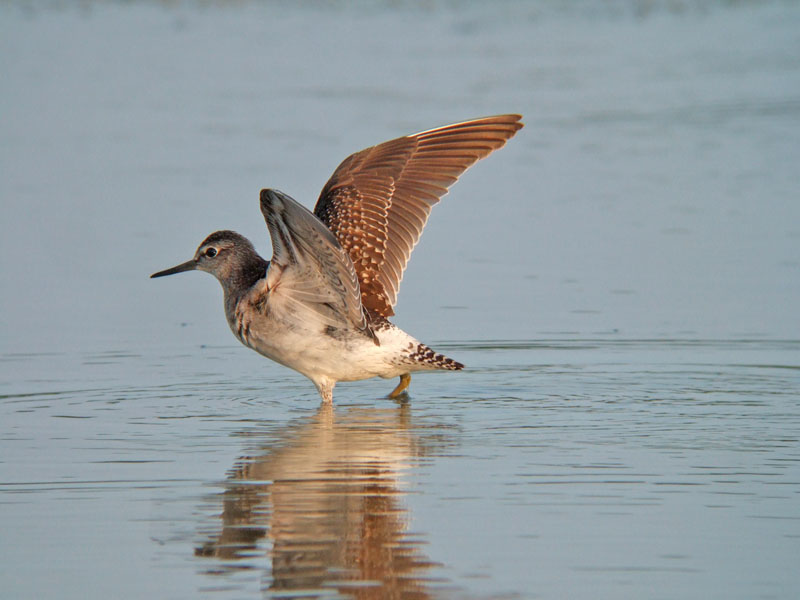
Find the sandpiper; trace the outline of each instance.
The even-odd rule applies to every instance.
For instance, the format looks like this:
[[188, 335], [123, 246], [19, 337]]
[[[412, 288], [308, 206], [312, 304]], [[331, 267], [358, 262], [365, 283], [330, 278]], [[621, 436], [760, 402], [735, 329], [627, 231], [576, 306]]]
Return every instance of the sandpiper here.
[[282, 192], [267, 188], [260, 192], [261, 209], [269, 230], [274, 252], [270, 262], [258, 255], [250, 241], [236, 232], [226, 230], [213, 233], [202, 242], [191, 260], [150, 276], [154, 278], [191, 270], [207, 271], [223, 285], [225, 316], [234, 335], [247, 347], [310, 378], [325, 403], [331, 403], [336, 382], [400, 376], [400, 382], [388, 396], [396, 398], [408, 388], [411, 372], [427, 370], [461, 370], [463, 365], [429, 348], [390, 322], [403, 272], [433, 207], [467, 168], [501, 147], [523, 126], [520, 115], [509, 114], [475, 119], [401, 137], [354, 153], [340, 164], [322, 190], [313, 213]]

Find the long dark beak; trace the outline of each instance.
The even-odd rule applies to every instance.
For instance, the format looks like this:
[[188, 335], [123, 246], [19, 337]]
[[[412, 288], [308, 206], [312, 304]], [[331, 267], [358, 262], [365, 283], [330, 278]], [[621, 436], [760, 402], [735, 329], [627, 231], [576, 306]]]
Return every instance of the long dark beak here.
[[152, 274], [149, 278], [156, 278], [196, 269], [197, 265], [194, 259], [165, 270]]

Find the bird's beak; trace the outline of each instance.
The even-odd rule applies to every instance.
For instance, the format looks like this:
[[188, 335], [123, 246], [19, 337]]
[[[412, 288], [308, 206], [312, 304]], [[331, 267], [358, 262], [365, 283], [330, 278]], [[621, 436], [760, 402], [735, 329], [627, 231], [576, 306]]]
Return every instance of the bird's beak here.
[[165, 270], [152, 274], [149, 278], [156, 278], [170, 275], [182, 272], [193, 270], [197, 269], [197, 264], [194, 259], [193, 259], [186, 262]]

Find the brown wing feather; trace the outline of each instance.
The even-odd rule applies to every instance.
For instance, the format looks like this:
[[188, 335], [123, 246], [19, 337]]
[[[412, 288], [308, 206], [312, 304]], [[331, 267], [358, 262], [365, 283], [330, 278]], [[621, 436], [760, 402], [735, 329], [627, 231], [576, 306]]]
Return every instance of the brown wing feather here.
[[477, 161], [503, 146], [523, 126], [520, 115], [499, 115], [450, 125], [399, 138], [365, 149], [350, 156], [341, 163], [324, 187], [314, 210], [315, 215], [326, 225], [349, 254], [358, 273], [363, 306], [384, 317], [392, 316], [400, 282], [412, 251], [420, 237], [431, 210], [463, 172]]

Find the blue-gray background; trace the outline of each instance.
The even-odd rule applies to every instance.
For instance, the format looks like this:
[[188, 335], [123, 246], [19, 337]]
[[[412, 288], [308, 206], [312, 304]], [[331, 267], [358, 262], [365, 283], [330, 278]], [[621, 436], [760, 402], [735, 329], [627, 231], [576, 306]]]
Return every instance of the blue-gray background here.
[[[527, 125], [507, 147], [469, 171], [435, 210], [402, 284], [396, 323], [474, 367], [470, 374], [415, 378], [411, 411], [457, 431], [458, 452], [419, 466], [408, 475], [409, 518], [448, 581], [465, 593], [565, 597], [684, 597], [796, 597], [800, 493], [798, 465], [800, 292], [800, 7], [795, 2], [406, 2], [396, 3], [180, 2], [9, 2], [0, 6], [0, 143], [2, 421], [3, 585], [19, 596], [81, 597], [91, 572], [98, 595], [192, 597], [207, 584], [191, 550], [203, 519], [192, 517], [203, 487], [223, 476], [242, 449], [233, 436], [248, 418], [261, 419], [267, 438], [318, 403], [311, 383], [236, 346], [224, 321], [217, 284], [199, 273], [150, 282], [148, 274], [188, 259], [208, 232], [225, 228], [241, 231], [267, 257], [272, 253], [258, 207], [258, 189], [275, 186], [311, 207], [329, 174], [348, 153], [393, 137], [481, 115], [520, 111]], [[606, 459], [643, 476], [675, 478], [704, 466], [757, 474], [737, 482], [726, 517], [715, 521], [702, 508], [714, 502], [689, 494], [643, 516], [644, 531], [598, 512], [582, 491], [559, 488], [559, 506], [576, 500], [583, 512], [540, 513], [527, 501], [503, 510], [508, 486], [524, 485], [531, 473], [599, 463]], [[394, 383], [376, 381], [337, 387], [341, 402], [373, 402]], [[187, 483], [148, 494], [145, 481], [173, 480], [178, 462]], [[688, 417], [708, 394], [721, 394], [726, 408]], [[646, 551], [650, 542], [674, 534], [680, 550]], [[764, 491], [757, 481], [774, 466], [781, 486]], [[74, 494], [59, 487], [64, 480], [99, 483]], [[564, 427], [532, 442], [530, 426]], [[601, 489], [625, 505], [637, 492]], [[135, 462], [156, 445], [162, 462]], [[93, 549], [85, 556], [69, 552], [74, 544]], [[751, 504], [761, 497], [774, 499], [768, 509]], [[633, 541], [615, 539], [621, 529], [632, 531]]]

